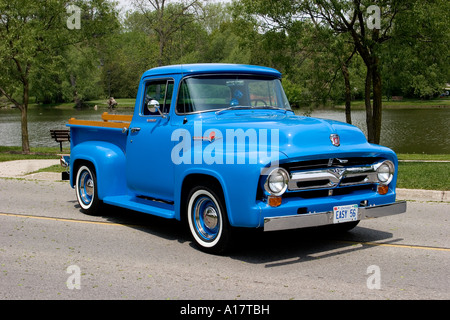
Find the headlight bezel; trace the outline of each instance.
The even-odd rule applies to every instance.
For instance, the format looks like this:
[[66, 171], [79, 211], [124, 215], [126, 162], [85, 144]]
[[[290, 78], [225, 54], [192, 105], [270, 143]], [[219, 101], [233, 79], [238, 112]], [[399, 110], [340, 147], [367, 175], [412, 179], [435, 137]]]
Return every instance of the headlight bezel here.
[[376, 170], [378, 183], [385, 185], [388, 185], [392, 180], [394, 176], [395, 170], [395, 166], [393, 162], [389, 160], [386, 160], [377, 165]]
[[[273, 196], [280, 196], [285, 193], [288, 187], [289, 179], [289, 173], [283, 168], [277, 167], [279, 168], [273, 168], [267, 176], [264, 185], [264, 190], [269, 194]], [[277, 183], [283, 183], [281, 184], [283, 185], [278, 188], [274, 188], [274, 184], [276, 184]], [[278, 179], [278, 181], [275, 180]]]

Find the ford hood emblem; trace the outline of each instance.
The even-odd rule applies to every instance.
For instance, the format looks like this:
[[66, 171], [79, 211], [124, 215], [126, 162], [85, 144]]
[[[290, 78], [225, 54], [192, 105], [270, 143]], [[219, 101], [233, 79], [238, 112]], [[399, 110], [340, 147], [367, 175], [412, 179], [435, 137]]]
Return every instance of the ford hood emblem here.
[[340, 146], [340, 138], [338, 134], [331, 134], [330, 137], [331, 143], [335, 146], [337, 147]]

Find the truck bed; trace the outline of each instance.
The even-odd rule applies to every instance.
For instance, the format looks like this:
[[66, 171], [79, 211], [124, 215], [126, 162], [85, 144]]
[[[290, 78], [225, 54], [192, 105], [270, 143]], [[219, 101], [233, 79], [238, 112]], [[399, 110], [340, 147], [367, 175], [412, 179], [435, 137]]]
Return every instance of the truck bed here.
[[104, 112], [101, 117], [102, 121], [88, 120], [80, 120], [73, 118], [70, 119], [67, 125], [70, 129], [71, 141], [71, 148], [72, 150], [79, 145], [86, 142], [99, 141], [110, 143], [117, 146], [125, 153], [126, 141], [126, 135], [123, 130], [129, 128], [132, 117], [132, 115], [112, 115]]

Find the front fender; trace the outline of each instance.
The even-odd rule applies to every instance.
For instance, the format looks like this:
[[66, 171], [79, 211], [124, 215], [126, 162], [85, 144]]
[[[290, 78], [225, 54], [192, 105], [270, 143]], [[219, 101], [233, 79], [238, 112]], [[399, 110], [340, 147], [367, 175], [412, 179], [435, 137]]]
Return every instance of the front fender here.
[[102, 199], [106, 196], [122, 195], [126, 193], [126, 186], [125, 167], [126, 163], [125, 159], [125, 155], [121, 148], [111, 143], [102, 141], [87, 141], [74, 146], [71, 151], [70, 164], [70, 183], [73, 188], [75, 184], [76, 173], [75, 170], [81, 162], [87, 162], [92, 163], [96, 171], [98, 192], [99, 199]]
[[[204, 164], [197, 165], [191, 164], [180, 164], [175, 167], [175, 192], [177, 201], [180, 202], [181, 198], [183, 181], [187, 176], [197, 174], [209, 176], [217, 180], [222, 188], [229, 221], [232, 226], [241, 227], [259, 227], [261, 220], [261, 212], [256, 200], [261, 174], [266, 171], [262, 170], [271, 164], [272, 162], [262, 163], [250, 164], [247, 158], [244, 164], [227, 164], [225, 163], [208, 165]], [[175, 206], [177, 220], [180, 219], [180, 205]], [[277, 160], [283, 160], [287, 157], [281, 152], [277, 154]]]

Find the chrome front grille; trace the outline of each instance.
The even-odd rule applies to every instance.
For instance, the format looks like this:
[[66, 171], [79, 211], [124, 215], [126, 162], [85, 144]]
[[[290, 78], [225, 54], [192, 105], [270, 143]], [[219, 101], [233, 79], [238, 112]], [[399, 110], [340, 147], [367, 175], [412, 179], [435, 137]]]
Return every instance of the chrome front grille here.
[[[383, 160], [376, 158], [351, 158], [347, 159], [333, 159], [310, 161], [303, 163], [290, 164], [287, 168], [290, 174], [288, 186], [288, 191], [297, 191], [319, 189], [332, 189], [342, 187], [364, 185], [377, 183], [377, 169]], [[300, 167], [304, 170], [297, 171]], [[318, 169], [319, 166], [323, 168]]]

